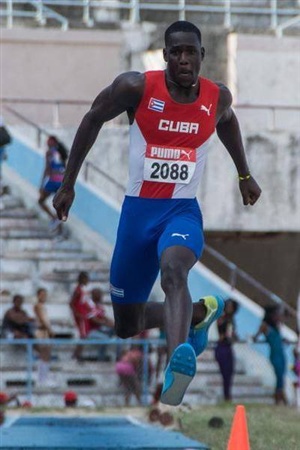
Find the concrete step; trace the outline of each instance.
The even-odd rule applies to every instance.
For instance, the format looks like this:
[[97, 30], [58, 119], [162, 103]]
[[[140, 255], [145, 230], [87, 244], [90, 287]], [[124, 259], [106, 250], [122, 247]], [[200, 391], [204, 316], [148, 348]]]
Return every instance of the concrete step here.
[[41, 277], [45, 274], [56, 274], [62, 272], [68, 273], [71, 272], [76, 272], [78, 277], [79, 271], [96, 272], [102, 272], [107, 275], [109, 270], [108, 265], [93, 258], [89, 259], [70, 258], [66, 259], [41, 259], [43, 260], [35, 259], [18, 259], [6, 258], [5, 255], [1, 258], [0, 265], [0, 272], [7, 273], [17, 272], [31, 274], [38, 272]]
[[[47, 273], [43, 275], [40, 275], [38, 279], [33, 280], [32, 276], [37, 274], [33, 274], [12, 272], [5, 272], [1, 273], [1, 292], [5, 292], [8, 295], [12, 295], [18, 293], [22, 293], [23, 296], [34, 297], [37, 287], [43, 287], [48, 290], [49, 294], [55, 293], [60, 298], [64, 297], [69, 298], [71, 292], [77, 280], [78, 274], [78, 270], [71, 272], [65, 272], [63, 271], [59, 272]], [[90, 272], [89, 275], [91, 280], [90, 287], [102, 287], [107, 294], [109, 288], [108, 283], [108, 273], [97, 273]]]
[[33, 295], [33, 291], [32, 280], [28, 273], [16, 273], [18, 272], [11, 273], [7, 273], [1, 272], [1, 292], [6, 292], [10, 294], [22, 293], [22, 295]]
[[0, 215], [1, 221], [5, 218], [20, 218], [25, 219], [34, 218], [38, 217], [36, 211], [28, 209], [24, 207], [15, 207], [17, 208], [8, 209], [4, 209], [0, 211]]
[[[58, 284], [61, 283], [71, 285], [76, 283], [78, 275], [79, 268], [76, 269], [67, 271], [68, 270], [54, 270], [53, 272], [45, 274], [40, 278], [45, 281], [54, 282]], [[103, 268], [102, 272], [98, 271], [94, 272], [90, 271], [89, 276], [91, 284], [108, 282], [109, 276], [109, 268]]]
[[44, 260], [70, 260], [68, 259], [77, 260], [90, 260], [95, 259], [95, 254], [85, 252], [70, 248], [71, 249], [51, 249], [53, 248], [44, 250], [43, 249], [31, 250], [24, 250], [21, 252], [16, 251], [12, 252], [6, 252], [1, 255], [0, 256], [8, 260], [39, 260], [37, 261]]
[[22, 239], [32, 238], [39, 239], [47, 239], [54, 240], [54, 237], [48, 229], [43, 229], [41, 225], [38, 225], [35, 227], [24, 229], [0, 229], [0, 238], [9, 239], [13, 238], [21, 240]]
[[2, 233], [13, 230], [15, 231], [13, 232], [26, 230], [31, 231], [37, 230], [47, 232], [49, 232], [49, 228], [47, 224], [41, 222], [41, 220], [36, 217], [1, 217], [1, 229]]
[[69, 239], [61, 241], [58, 241], [53, 238], [53, 236], [33, 237], [29, 235], [23, 236], [19, 232], [17, 236], [6, 236], [5, 239], [0, 237], [0, 247], [2, 250], [2, 252], [12, 252], [33, 251], [63, 251], [61, 250], [70, 251], [81, 251], [82, 246], [79, 242], [73, 239]]
[[18, 197], [13, 196], [15, 195], [5, 195], [1, 196], [1, 204], [2, 208], [1, 209], [1, 213], [2, 213], [9, 209], [10, 210], [24, 207], [24, 202]]

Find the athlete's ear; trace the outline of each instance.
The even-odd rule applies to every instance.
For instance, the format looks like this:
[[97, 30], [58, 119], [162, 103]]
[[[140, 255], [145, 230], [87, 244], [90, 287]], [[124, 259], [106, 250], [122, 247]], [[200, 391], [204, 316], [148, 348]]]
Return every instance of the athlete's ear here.
[[203, 61], [205, 56], [205, 48], [203, 47], [201, 47], [201, 61]]
[[169, 61], [167, 59], [167, 52], [166, 48], [163, 48], [163, 57], [165, 62]]

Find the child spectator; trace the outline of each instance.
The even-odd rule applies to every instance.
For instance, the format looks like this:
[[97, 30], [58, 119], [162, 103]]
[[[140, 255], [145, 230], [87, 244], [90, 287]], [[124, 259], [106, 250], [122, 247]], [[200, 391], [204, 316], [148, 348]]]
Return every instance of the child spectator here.
[[120, 384], [124, 389], [125, 402], [125, 406], [129, 406], [130, 399], [133, 394], [140, 405], [141, 403], [141, 376], [143, 360], [143, 353], [139, 345], [132, 345], [130, 349], [126, 351], [124, 351], [119, 360], [116, 364], [115, 370], [119, 377]]
[[[87, 287], [89, 282], [89, 277], [87, 273], [83, 271], [79, 273], [77, 280], [77, 284], [73, 293], [69, 304], [81, 339], [86, 338], [88, 333], [86, 316], [87, 312], [87, 303], [90, 297], [90, 292]], [[82, 355], [82, 345], [78, 344], [76, 347], [74, 352], [73, 357], [79, 361]]]
[[[54, 336], [49, 319], [48, 318], [45, 304], [47, 300], [47, 290], [43, 288], [39, 288], [37, 291], [37, 301], [34, 306], [34, 311], [37, 321], [37, 327], [35, 335], [37, 339], [48, 339]], [[38, 383], [41, 385], [49, 384], [48, 380], [49, 372], [49, 362], [51, 358], [51, 349], [50, 345], [38, 345], [37, 349], [39, 353], [38, 368]]]
[[[112, 337], [114, 334], [114, 321], [107, 316], [103, 304], [103, 294], [102, 290], [98, 288], [94, 288], [91, 292], [91, 300], [88, 300], [87, 304], [86, 323], [87, 338], [100, 339], [106, 339]], [[104, 361], [108, 360], [107, 349], [107, 345], [99, 345], [98, 361]]]

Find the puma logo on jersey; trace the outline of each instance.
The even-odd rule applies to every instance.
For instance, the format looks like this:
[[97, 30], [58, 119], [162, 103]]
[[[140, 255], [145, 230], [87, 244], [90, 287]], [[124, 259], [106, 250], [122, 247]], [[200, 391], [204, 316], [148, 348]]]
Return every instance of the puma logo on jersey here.
[[181, 153], [187, 157], [188, 159], [189, 161], [190, 159], [190, 155], [192, 152], [192, 150], [188, 151], [182, 149], [181, 152]]
[[170, 236], [173, 237], [182, 237], [185, 241], [189, 235], [190, 234], [184, 234], [174, 233]]
[[204, 106], [206, 105], [201, 105], [201, 106], [200, 110], [203, 111], [205, 111], [206, 112], [208, 116], [210, 116], [210, 112], [212, 105], [211, 103], [209, 106], [209, 107]]
[[158, 128], [159, 130], [164, 131], [175, 132], [180, 133], [197, 134], [199, 129], [199, 124], [197, 123], [193, 123], [161, 119], [159, 123]]

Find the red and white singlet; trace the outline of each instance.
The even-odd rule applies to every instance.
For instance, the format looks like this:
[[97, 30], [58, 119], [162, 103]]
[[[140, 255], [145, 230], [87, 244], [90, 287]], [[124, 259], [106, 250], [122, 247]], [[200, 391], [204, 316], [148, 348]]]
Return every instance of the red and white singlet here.
[[211, 137], [215, 130], [215, 119], [219, 95], [219, 87], [211, 81], [205, 78], [199, 77], [200, 87], [199, 95], [196, 101], [187, 104], [179, 103], [172, 99], [166, 86], [164, 71], [151, 71], [145, 73], [145, 90], [141, 101], [137, 109], [134, 121], [130, 128], [129, 165], [129, 182], [126, 195], [130, 196], [148, 198], [194, 198], [201, 178], [206, 158], [208, 145]]

